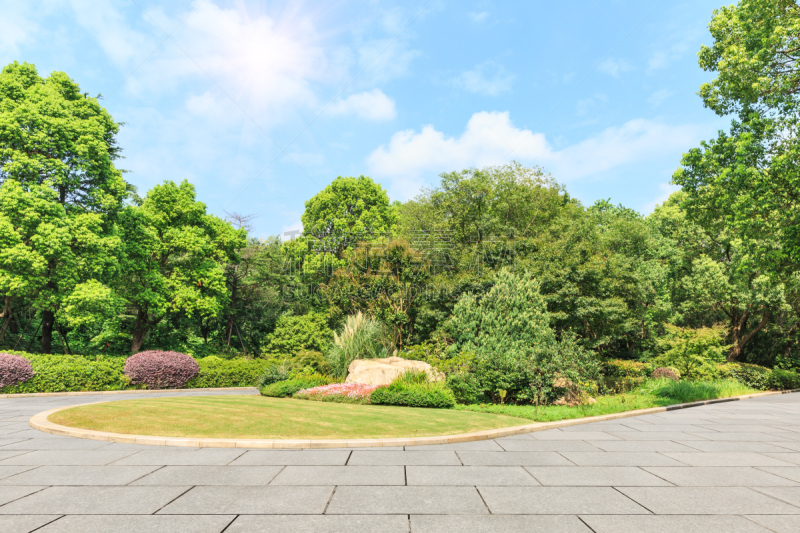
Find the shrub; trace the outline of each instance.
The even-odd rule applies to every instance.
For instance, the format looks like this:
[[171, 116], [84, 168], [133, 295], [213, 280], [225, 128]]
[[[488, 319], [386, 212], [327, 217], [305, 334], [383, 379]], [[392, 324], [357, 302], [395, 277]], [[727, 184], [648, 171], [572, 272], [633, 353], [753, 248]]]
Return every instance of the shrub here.
[[673, 381], [679, 381], [679, 376], [677, 372], [670, 368], [663, 367], [659, 367], [654, 370], [651, 377], [655, 379], [669, 379]]
[[328, 326], [325, 314], [312, 312], [305, 315], [284, 314], [278, 320], [274, 331], [267, 336], [265, 350], [269, 354], [289, 354], [294, 355], [304, 351], [314, 351], [323, 352], [327, 350], [333, 337], [333, 332]]
[[4, 353], [0, 353], [0, 389], [28, 381], [35, 375], [30, 361], [20, 356]]
[[733, 379], [696, 382], [661, 380], [653, 380], [645, 387], [657, 396], [674, 400], [679, 403], [683, 403], [749, 394], [757, 391]]
[[266, 371], [262, 374], [257, 383], [258, 388], [262, 388], [277, 382], [288, 380], [290, 376], [288, 369], [282, 365], [274, 365], [267, 368]]
[[125, 363], [125, 374], [130, 377], [132, 384], [142, 384], [153, 389], [180, 388], [199, 374], [199, 365], [191, 356], [177, 352], [151, 350], [138, 353], [129, 357]]
[[316, 372], [323, 375], [332, 373], [332, 368], [328, 361], [322, 353], [318, 351], [301, 351], [289, 361], [292, 367], [298, 369], [303, 369], [307, 367], [312, 369]]
[[199, 369], [198, 375], [185, 384], [187, 388], [250, 387], [255, 386], [259, 383], [259, 379], [271, 363], [270, 361], [254, 359], [250, 360], [240, 358], [227, 360], [214, 356], [208, 356], [197, 361]]
[[717, 366], [717, 374], [719, 378], [726, 379], [733, 379], [749, 387], [760, 390], [768, 390], [772, 385], [772, 373], [774, 372], [767, 368], [752, 364], [738, 363], [730, 363]]
[[286, 380], [275, 382], [264, 387], [260, 391], [262, 395], [272, 397], [286, 397], [291, 396], [301, 390], [329, 384], [332, 382], [330, 377], [319, 375], [307, 375], [296, 377]]
[[785, 390], [800, 389], [800, 376], [797, 372], [784, 370], [778, 368], [772, 370], [772, 388], [779, 390]]
[[668, 324], [664, 326], [669, 334], [657, 341], [664, 353], [654, 361], [663, 366], [675, 367], [686, 379], [706, 379], [714, 376], [715, 370], [714, 365], [724, 362], [726, 353], [730, 347], [722, 344], [726, 330], [722, 327], [692, 329], [679, 327]]
[[370, 394], [380, 386], [357, 383], [333, 383], [335, 384], [325, 385], [307, 389], [303, 389], [294, 394], [294, 398], [313, 400], [345, 403], [366, 404], [370, 403]]
[[629, 360], [609, 360], [602, 363], [601, 368], [601, 374], [607, 377], [648, 377], [654, 370], [653, 365], [649, 363], [645, 363]]
[[452, 408], [456, 403], [454, 393], [442, 382], [429, 382], [426, 373], [409, 371], [397, 378], [389, 386], [377, 388], [370, 396], [370, 403], [375, 404], [394, 405], [415, 407]]
[[123, 357], [85, 357], [77, 355], [42, 355], [25, 354], [21, 356], [30, 361], [34, 374], [33, 378], [13, 386], [7, 386], [2, 389], [2, 393], [32, 393], [55, 392], [97, 391], [121, 390], [129, 387], [131, 381], [123, 372], [125, 361]]
[[332, 368], [334, 376], [345, 377], [351, 362], [357, 359], [382, 358], [388, 356], [388, 348], [386, 344], [386, 334], [382, 325], [368, 316], [359, 312], [355, 315], [349, 315], [340, 334], [334, 333], [333, 345], [328, 353], [327, 358]]

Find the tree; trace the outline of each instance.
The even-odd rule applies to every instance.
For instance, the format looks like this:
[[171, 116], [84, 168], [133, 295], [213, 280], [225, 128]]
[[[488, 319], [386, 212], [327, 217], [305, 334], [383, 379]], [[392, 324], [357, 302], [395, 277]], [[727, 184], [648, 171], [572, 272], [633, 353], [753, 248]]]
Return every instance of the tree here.
[[178, 185], [169, 180], [149, 191], [141, 206], [129, 206], [120, 213], [119, 220], [125, 249], [122, 286], [120, 291], [136, 315], [132, 333], [131, 353], [140, 351], [149, 331], [172, 311], [179, 311], [189, 316], [216, 317], [226, 307], [228, 295], [222, 261], [237, 262], [237, 250], [245, 246], [245, 230], [236, 230], [228, 223], [206, 212], [206, 205], [196, 200], [194, 187], [186, 181]]
[[302, 220], [305, 235], [310, 236], [319, 241], [320, 250], [335, 254], [338, 258], [346, 248], [351, 248], [361, 241], [386, 236], [395, 223], [395, 215], [389, 204], [388, 196], [382, 187], [366, 176], [356, 177], [338, 177], [322, 191], [306, 202]]

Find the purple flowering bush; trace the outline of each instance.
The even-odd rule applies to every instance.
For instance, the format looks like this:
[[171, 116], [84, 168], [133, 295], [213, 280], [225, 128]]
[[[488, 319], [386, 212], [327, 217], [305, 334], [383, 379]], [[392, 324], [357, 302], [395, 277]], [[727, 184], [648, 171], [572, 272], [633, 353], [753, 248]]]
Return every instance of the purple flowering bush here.
[[126, 359], [124, 372], [131, 380], [131, 384], [138, 385], [144, 385], [152, 389], [179, 388], [184, 387], [188, 381], [199, 374], [199, 365], [191, 356], [178, 352], [151, 350], [138, 353]]
[[4, 387], [14, 385], [28, 381], [35, 375], [30, 361], [26, 358], [6, 353], [0, 353], [0, 390]]

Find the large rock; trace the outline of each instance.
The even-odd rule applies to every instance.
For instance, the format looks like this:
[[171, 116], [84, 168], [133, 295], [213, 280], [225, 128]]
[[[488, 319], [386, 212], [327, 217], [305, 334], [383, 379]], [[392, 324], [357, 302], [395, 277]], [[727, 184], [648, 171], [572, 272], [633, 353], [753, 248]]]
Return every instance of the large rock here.
[[420, 361], [408, 360], [398, 357], [390, 357], [382, 359], [361, 359], [355, 360], [349, 365], [346, 383], [359, 383], [375, 385], [387, 385], [409, 370], [427, 373], [431, 381], [441, 381], [445, 379], [444, 374], [435, 370], [427, 363]]

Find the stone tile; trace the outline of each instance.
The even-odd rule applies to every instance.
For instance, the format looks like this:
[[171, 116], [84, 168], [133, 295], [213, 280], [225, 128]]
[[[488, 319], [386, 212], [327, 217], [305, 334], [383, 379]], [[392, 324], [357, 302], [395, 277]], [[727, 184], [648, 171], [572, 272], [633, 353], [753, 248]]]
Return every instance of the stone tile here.
[[38, 468], [31, 470], [0, 480], [0, 485], [126, 485], [157, 469], [157, 466], [43, 466]]
[[252, 450], [245, 453], [229, 464], [234, 465], [345, 465], [351, 453], [350, 451], [330, 450], [315, 450], [311, 451], [287, 450]]
[[525, 467], [543, 486], [672, 486], [668, 482], [637, 467]]
[[750, 441], [739, 442], [719, 441], [685, 441], [679, 443], [700, 451], [709, 452], [754, 452], [758, 453], [769, 452], [775, 452], [779, 453], [789, 451], [785, 448], [781, 448], [779, 443], [754, 442]]
[[[617, 440], [621, 437], [606, 432], [600, 431], [569, 432], [558, 430], [548, 430], [546, 431], [536, 432], [532, 433], [534, 439], [539, 440]], [[636, 433], [634, 432], [621, 432], [624, 433]]]
[[478, 488], [492, 514], [641, 514], [649, 514], [647, 510], [633, 502], [612, 488], [608, 487], [489, 487], [479, 486]]
[[[669, 431], [691, 433], [703, 433], [711, 430], [707, 428], [697, 425], [683, 423], [681, 424], [673, 424], [669, 425]], [[665, 427], [662, 425], [656, 424], [652, 424], [647, 426], [643, 425], [637, 425], [636, 427], [639, 431], [646, 432], [656, 432], [660, 433], [665, 431]]]
[[500, 453], [484, 452], [458, 452], [458, 456], [463, 464], [467, 466], [542, 466], [546, 465], [551, 466], [572, 466], [573, 464], [560, 454], [553, 452], [528, 452], [524, 451], [516, 452], [509, 451]]
[[403, 466], [286, 466], [272, 482], [271, 485], [391, 485], [405, 485], [405, 471]]
[[[689, 466], [793, 466], [790, 462], [785, 461], [762, 454], [749, 452], [667, 452], [663, 454]], [[671, 466], [669, 465], [641, 465], [644, 466]]]
[[446, 451], [450, 450], [455, 451], [495, 451], [502, 452], [503, 448], [494, 440], [482, 440], [469, 442], [438, 445], [432, 445], [412, 446], [406, 447], [406, 451], [427, 451], [431, 450], [442, 451]]
[[763, 455], [789, 463], [796, 465], [800, 465], [800, 453], [794, 452], [781, 452], [777, 453], [771, 452], [764, 452]]
[[367, 515], [286, 515], [246, 516], [242, 515], [237, 518], [224, 533], [372, 533], [376, 532], [387, 533], [408, 533], [409, 529], [408, 517], [404, 515], [371, 516]]
[[416, 533], [494, 533], [498, 532], [509, 533], [527, 533], [536, 532], [559, 533], [591, 533], [590, 529], [575, 516], [560, 516], [556, 515], [542, 516], [508, 515], [474, 516], [444, 515], [411, 515], [411, 532]]
[[[628, 425], [621, 421], [619, 422], [599, 422], [588, 424], [584, 424], [560, 428], [560, 431], [567, 432], [577, 432], [581, 433], [602, 431], [600, 432], [615, 431], [639, 431], [635, 428], [640, 424], [634, 424]], [[640, 423], [643, 425], [650, 425], [652, 424]]]
[[34, 486], [4, 486], [0, 488], [0, 506], [34, 493], [45, 488], [44, 486], [32, 487]]
[[777, 450], [762, 450], [765, 451], [773, 451], [778, 453], [787, 451], [788, 450], [796, 451], [800, 451], [800, 442], [796, 441], [780, 441], [782, 442], [764, 443], [761, 444], [782, 448]]
[[696, 515], [686, 516], [620, 516], [582, 515], [581, 519], [596, 533], [672, 533], [676, 532], [687, 533], [766, 533], [769, 531], [740, 516], [700, 516]]
[[[663, 515], [676, 514], [722, 515], [743, 514], [800, 514], [800, 508], [790, 505], [747, 488], [737, 487], [619, 487], [618, 490], [655, 514]], [[784, 489], [764, 489], [768, 490], [786, 490]]]
[[70, 438], [64, 438], [58, 439], [40, 439], [36, 438], [32, 439], [21, 440], [15, 443], [3, 446], [0, 450], [83, 450], [92, 450], [107, 446], [109, 442], [84, 439]]
[[12, 464], [10, 463], [5, 463], [10, 459], [24, 454], [31, 453], [24, 451], [4, 451], [0, 450], [0, 465], [7, 464]]
[[10, 476], [14, 475], [36, 468], [35, 466], [22, 466], [0, 465], [0, 480]]
[[465, 486], [538, 486], [539, 484], [533, 477], [520, 466], [408, 466], [406, 469], [407, 485], [446, 486], [456, 485]]
[[754, 490], [785, 502], [797, 507], [800, 508], [800, 487], [796, 486], [797, 487], [760, 487], [754, 488]]
[[[527, 440], [515, 440], [497, 439], [500, 446], [507, 451], [551, 451], [555, 452], [568, 451], [601, 451], [598, 447], [584, 441], [570, 440], [537, 440], [533, 439]], [[618, 442], [616, 441], [595, 441], [598, 442]]]
[[246, 486], [205, 486], [194, 488], [159, 511], [160, 514], [322, 514], [335, 487]]
[[714, 487], [760, 487], [783, 486], [796, 486], [797, 483], [752, 467], [644, 467], [645, 470], [668, 481], [673, 484], [679, 486]]
[[[391, 451], [353, 451], [347, 465], [459, 465], [461, 464], [455, 451], [405, 451], [401, 452]], [[490, 454], [496, 452], [461, 452], [464, 453], [486, 453]]]
[[7, 449], [6, 447], [12, 444], [20, 443], [25, 442], [32, 439], [12, 438], [0, 438], [0, 450]]
[[795, 533], [800, 531], [800, 516], [796, 515], [747, 515], [746, 518], [762, 526], [775, 533]]
[[116, 487], [112, 486], [84, 487], [59, 486], [47, 488], [39, 492], [0, 507], [0, 514], [152, 514], [187, 490], [190, 487]]
[[155, 447], [155, 449], [145, 450], [131, 455], [131, 451], [124, 451], [128, 456], [113, 463], [117, 465], [227, 465], [246, 452], [242, 450], [223, 448], [205, 448], [199, 449], [189, 448], [185, 449], [173, 447]]
[[59, 515], [12, 515], [10, 516], [0, 516], [0, 530], [4, 533], [28, 533], [34, 530], [41, 531], [43, 530], [36, 529], [59, 518]]
[[758, 467], [759, 470], [778, 476], [797, 482], [800, 482], [800, 466], [793, 466], [791, 467]]
[[475, 487], [431, 486], [373, 487], [346, 486], [337, 488], [326, 511], [328, 515], [344, 514], [489, 514]]
[[685, 464], [662, 454], [653, 452], [562, 452], [563, 456], [578, 466], [685, 466]]
[[159, 468], [152, 473], [134, 481], [131, 485], [193, 486], [198, 485], [238, 485], [242, 486], [265, 485], [269, 484], [282, 469], [282, 466], [236, 466], [196, 465], [194, 466], [167, 466]]
[[[705, 429], [697, 430], [700, 432], [712, 431], [712, 432], [735, 433], [769, 433], [776, 430], [775, 427], [761, 423], [739, 423], [735, 424], [721, 423], [715, 424], [706, 424]], [[785, 431], [778, 428], [777, 429], [778, 431]], [[687, 430], [687, 432], [698, 432], [696, 431], [691, 431]]]
[[49, 466], [53, 465], [70, 466], [84, 465], [88, 466], [93, 465], [105, 465], [121, 459], [131, 454], [131, 452], [125, 451], [74, 450], [38, 450], [27, 452], [8, 452], [20, 454], [2, 461], [1, 465], [18, 465]]
[[[749, 433], [722, 432], [718, 433], [696, 433], [693, 435], [700, 436], [706, 440], [718, 441], [741, 442], [779, 442], [792, 440], [781, 436], [776, 436], [776, 434], [758, 433]], [[677, 440], [688, 440], [684, 438], [674, 439]]]
[[[615, 436], [622, 440], [647, 441], [681, 441], [704, 440], [708, 440], [699, 434], [693, 434], [681, 432], [663, 431], [660, 432], [655, 431], [651, 432], [623, 432], [611, 433]], [[591, 441], [592, 439], [586, 439]]]
[[45, 533], [140, 533], [219, 533], [235, 518], [234, 516], [204, 515], [184, 516], [152, 515], [71, 515], [62, 518], [37, 531]]
[[653, 441], [648, 440], [644, 441], [592, 441], [588, 443], [600, 450], [598, 451], [619, 452], [671, 452], [686, 451], [691, 452], [696, 450], [688, 446], [670, 441]]

